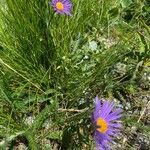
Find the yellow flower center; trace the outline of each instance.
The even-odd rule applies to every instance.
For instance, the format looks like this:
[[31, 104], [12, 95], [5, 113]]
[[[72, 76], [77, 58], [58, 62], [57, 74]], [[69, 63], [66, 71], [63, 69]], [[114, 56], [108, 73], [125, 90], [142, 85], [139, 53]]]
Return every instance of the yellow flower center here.
[[96, 122], [97, 130], [102, 133], [104, 133], [108, 130], [108, 126], [107, 122], [103, 119], [102, 118], [98, 118]]
[[62, 2], [57, 2], [56, 4], [56, 8], [61, 11], [64, 9], [64, 6]]

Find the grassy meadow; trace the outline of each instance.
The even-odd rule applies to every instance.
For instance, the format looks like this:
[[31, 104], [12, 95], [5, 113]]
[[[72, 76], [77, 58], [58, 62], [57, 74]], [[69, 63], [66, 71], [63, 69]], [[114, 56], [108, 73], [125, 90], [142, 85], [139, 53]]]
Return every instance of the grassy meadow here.
[[92, 136], [94, 131], [91, 121], [91, 116], [94, 106], [94, 99], [97, 95], [102, 99], [114, 100], [117, 107], [123, 108], [123, 115], [122, 120], [123, 127], [119, 136], [115, 138], [112, 144], [112, 150], [150, 150], [150, 41], [150, 0], [71, 0], [73, 6], [72, 15], [70, 16], [55, 13], [48, 0], [1, 0], [0, 3], [0, 150], [95, 150], [95, 143]]

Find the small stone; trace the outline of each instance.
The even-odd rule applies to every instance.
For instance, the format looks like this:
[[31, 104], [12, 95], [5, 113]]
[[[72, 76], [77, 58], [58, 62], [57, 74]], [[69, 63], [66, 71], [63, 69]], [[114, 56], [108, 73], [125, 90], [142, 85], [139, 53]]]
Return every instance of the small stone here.
[[94, 51], [97, 50], [97, 42], [95, 41], [90, 41], [89, 44], [89, 48]]
[[35, 116], [27, 116], [25, 120], [25, 124], [29, 125], [30, 127], [32, 125], [35, 119]]

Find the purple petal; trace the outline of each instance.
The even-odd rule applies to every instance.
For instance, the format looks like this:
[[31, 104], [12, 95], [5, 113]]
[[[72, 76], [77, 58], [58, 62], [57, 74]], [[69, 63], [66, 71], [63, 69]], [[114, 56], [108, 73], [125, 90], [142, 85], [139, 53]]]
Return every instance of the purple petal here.
[[107, 122], [120, 119], [122, 116], [123, 115], [115, 115], [117, 116], [111, 115], [113, 116], [107, 116], [109, 117], [105, 120], [109, 121]]
[[105, 134], [103, 134], [96, 130], [94, 134], [94, 138], [96, 143], [96, 146], [97, 150], [102, 150], [102, 149], [106, 150], [108, 140], [112, 140]]
[[105, 101], [102, 106], [100, 114], [100, 117], [104, 118], [103, 117], [105, 114], [105, 112], [108, 106], [109, 106], [109, 102], [107, 101]]
[[121, 128], [122, 126], [122, 124], [120, 123], [109, 123], [109, 126], [112, 127], [117, 128]]
[[113, 130], [110, 130], [106, 133], [110, 136], [114, 136], [113, 137], [119, 136], [117, 135], [121, 132]]
[[109, 121], [115, 120], [121, 118], [122, 115], [121, 114], [122, 110], [120, 108], [111, 113], [106, 117], [106, 120]]
[[95, 101], [95, 108], [93, 114], [95, 122], [100, 116], [101, 104], [101, 102], [98, 98], [98, 96], [96, 96]]
[[109, 114], [112, 110], [114, 106], [114, 103], [112, 102], [108, 102], [106, 107], [104, 111], [103, 109], [103, 113], [102, 118], [104, 118], [105, 119]]

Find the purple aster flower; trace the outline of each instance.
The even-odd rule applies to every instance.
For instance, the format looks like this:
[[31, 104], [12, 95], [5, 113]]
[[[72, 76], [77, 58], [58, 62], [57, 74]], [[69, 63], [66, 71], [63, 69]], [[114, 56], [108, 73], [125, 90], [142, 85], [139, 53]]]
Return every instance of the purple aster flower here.
[[94, 138], [96, 142], [96, 146], [97, 150], [108, 150], [110, 149], [109, 142], [112, 142], [112, 137], [116, 137], [118, 135], [121, 125], [118, 121], [119, 118], [120, 120], [122, 110], [120, 108], [116, 109], [114, 109], [114, 103], [109, 101], [102, 102], [97, 96], [95, 99], [95, 109], [92, 115], [92, 121], [94, 125], [95, 127], [96, 125], [96, 129], [94, 133]]
[[72, 5], [71, 1], [69, 0], [52, 0], [52, 2], [50, 4], [53, 8], [56, 13], [64, 14], [71, 15]]

